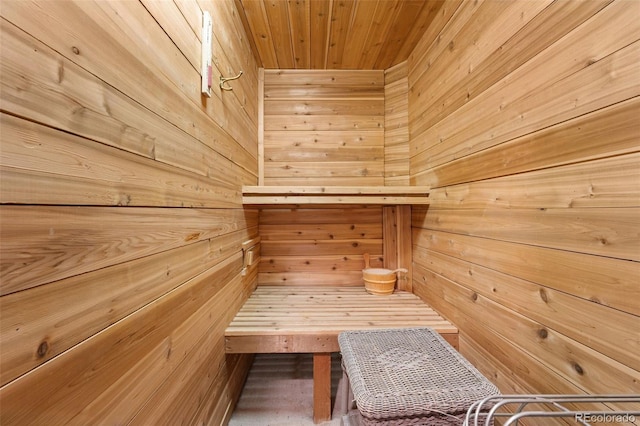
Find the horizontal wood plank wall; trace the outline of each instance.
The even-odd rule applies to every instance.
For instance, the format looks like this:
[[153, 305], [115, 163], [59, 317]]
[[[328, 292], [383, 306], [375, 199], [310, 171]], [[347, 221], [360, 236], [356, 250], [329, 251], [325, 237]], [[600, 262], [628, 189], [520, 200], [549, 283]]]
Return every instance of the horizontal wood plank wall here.
[[381, 206], [327, 206], [314, 208], [264, 208], [260, 212], [261, 258], [259, 266], [258, 285], [274, 285], [363, 286], [362, 271], [364, 266], [363, 253], [371, 254], [371, 267], [383, 267], [383, 214]]
[[366, 186], [384, 185], [384, 152], [385, 92], [383, 71], [307, 70], [264, 70], [264, 185], [321, 185]]
[[[223, 331], [257, 283], [256, 265], [243, 275], [242, 243], [258, 236], [258, 211], [242, 208], [240, 186], [257, 184], [257, 92], [258, 70], [233, 1], [186, 0], [163, 2], [143, 0], [127, 2], [5, 2], [2, 6], [0, 180], [0, 273], [0, 422], [4, 425], [37, 424], [219, 424], [224, 421], [239, 394], [251, 357], [225, 355]], [[200, 31], [203, 9], [211, 12], [216, 22], [213, 41], [214, 77], [245, 71], [242, 79], [233, 82], [233, 93], [214, 88], [211, 99], [200, 95]]]
[[410, 159], [408, 115], [408, 64], [406, 61], [385, 71], [385, 118], [384, 141], [385, 166], [384, 186], [408, 186], [410, 182], [409, 177]]
[[433, 27], [440, 30], [427, 33], [409, 59], [409, 119], [412, 184], [432, 186], [430, 207], [413, 208], [413, 290], [461, 329], [460, 350], [507, 393], [640, 393], [640, 143], [640, 20], [640, 2], [600, 1], [473, 2], [447, 3]]

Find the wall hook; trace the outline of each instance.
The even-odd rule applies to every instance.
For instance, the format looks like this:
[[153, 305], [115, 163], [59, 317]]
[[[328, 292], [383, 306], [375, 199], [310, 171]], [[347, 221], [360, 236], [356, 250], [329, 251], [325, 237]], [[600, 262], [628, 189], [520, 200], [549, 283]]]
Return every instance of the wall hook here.
[[220, 89], [224, 90], [229, 91], [233, 90], [233, 88], [227, 84], [227, 85], [224, 84], [228, 81], [230, 81], [235, 80], [239, 78], [243, 75], [243, 71], [240, 71], [238, 75], [234, 77], [226, 78], [220, 76]]

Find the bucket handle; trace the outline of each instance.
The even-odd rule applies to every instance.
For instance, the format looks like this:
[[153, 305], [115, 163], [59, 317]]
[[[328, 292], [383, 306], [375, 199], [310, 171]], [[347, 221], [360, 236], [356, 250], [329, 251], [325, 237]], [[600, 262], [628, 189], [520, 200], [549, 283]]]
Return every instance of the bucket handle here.
[[[365, 265], [365, 269], [369, 269], [370, 267], [370, 254], [368, 253], [364, 253], [363, 256]], [[408, 273], [408, 270], [405, 268], [398, 268], [396, 269], [391, 271], [390, 273], [395, 273], [399, 272]]]

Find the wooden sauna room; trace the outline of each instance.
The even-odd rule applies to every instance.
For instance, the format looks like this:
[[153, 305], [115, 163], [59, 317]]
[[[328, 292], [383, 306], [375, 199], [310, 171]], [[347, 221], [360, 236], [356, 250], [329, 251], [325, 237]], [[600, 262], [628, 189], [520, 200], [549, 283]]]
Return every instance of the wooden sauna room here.
[[[312, 422], [330, 420], [331, 355], [340, 351], [335, 336], [345, 329], [431, 325], [503, 394], [619, 395], [640, 393], [640, 0], [34, 0], [1, 1], [0, 98], [0, 425], [227, 425], [257, 353], [313, 353], [314, 385]], [[402, 269], [392, 295], [370, 295], [363, 287], [365, 254], [372, 268]], [[567, 424], [564, 419], [548, 420], [537, 424]]]

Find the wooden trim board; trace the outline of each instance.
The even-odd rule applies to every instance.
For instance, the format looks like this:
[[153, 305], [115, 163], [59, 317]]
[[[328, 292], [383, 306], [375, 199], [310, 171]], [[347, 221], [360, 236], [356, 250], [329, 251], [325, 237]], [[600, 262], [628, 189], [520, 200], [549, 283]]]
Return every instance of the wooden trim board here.
[[281, 205], [286, 204], [367, 204], [396, 205], [429, 204], [428, 199], [430, 188], [425, 186], [294, 186], [243, 186], [243, 203], [248, 205], [261, 204]]

